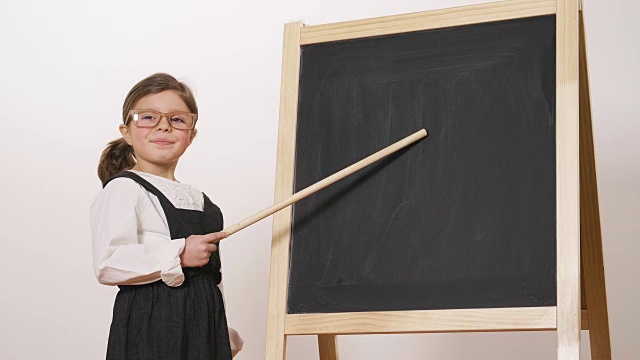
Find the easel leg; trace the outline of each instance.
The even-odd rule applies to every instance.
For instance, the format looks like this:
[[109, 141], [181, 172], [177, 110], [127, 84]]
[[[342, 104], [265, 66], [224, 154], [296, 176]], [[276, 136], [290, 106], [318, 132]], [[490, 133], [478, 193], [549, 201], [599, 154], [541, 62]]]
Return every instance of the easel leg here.
[[583, 276], [591, 351], [591, 359], [596, 360], [611, 360], [611, 355], [604, 270], [598, 197], [595, 166], [588, 75], [583, 17], [582, 11], [580, 13], [580, 108], [580, 183], [581, 251], [583, 270]]
[[579, 79], [578, 63], [579, 37], [578, 21], [579, 0], [557, 0], [556, 63], [557, 88], [556, 97], [556, 139], [557, 241], [557, 318], [558, 360], [580, 360], [580, 317], [581, 313], [580, 296], [580, 255], [579, 160]]
[[319, 348], [320, 360], [338, 360], [337, 337], [336, 335], [330, 334], [326, 335], [322, 334], [318, 336], [318, 342]]
[[286, 356], [286, 335], [283, 333], [276, 333], [275, 331], [267, 332], [265, 360], [285, 360]]

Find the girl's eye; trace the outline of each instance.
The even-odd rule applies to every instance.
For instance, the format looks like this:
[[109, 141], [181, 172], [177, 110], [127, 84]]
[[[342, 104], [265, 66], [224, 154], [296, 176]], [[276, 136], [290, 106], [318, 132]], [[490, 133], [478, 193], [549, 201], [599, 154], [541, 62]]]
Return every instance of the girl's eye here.
[[155, 121], [156, 117], [154, 115], [150, 114], [141, 114], [140, 118], [141, 120], [145, 120], [150, 121], [148, 120]]
[[183, 123], [185, 122], [184, 118], [178, 117], [173, 117], [171, 118], [172, 122], [176, 122]]

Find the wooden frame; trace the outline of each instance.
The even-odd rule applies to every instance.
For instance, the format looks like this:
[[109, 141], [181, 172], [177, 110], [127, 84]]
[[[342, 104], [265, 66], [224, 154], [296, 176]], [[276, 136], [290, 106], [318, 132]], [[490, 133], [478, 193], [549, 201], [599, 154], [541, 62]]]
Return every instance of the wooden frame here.
[[611, 352], [604, 270], [597, 184], [591, 114], [587, 61], [583, 15], [581, 10], [579, 22], [580, 40], [579, 61], [580, 83], [579, 87], [580, 109], [580, 145], [580, 223], [582, 283], [584, 286], [583, 293], [585, 301], [582, 305], [582, 330], [589, 330], [589, 334], [592, 359], [611, 359]]
[[579, 142], [578, 123], [579, 119], [578, 68], [578, 0], [558, 0], [556, 17], [557, 21], [556, 32], [557, 47], [556, 56], [556, 110], [556, 146], [557, 258], [557, 312], [558, 358], [579, 360], [580, 328], [581, 313], [580, 298], [580, 265], [579, 176]]
[[[301, 45], [511, 19], [556, 14], [557, 24], [556, 95], [557, 99], [556, 158], [557, 214], [557, 306], [550, 307], [378, 312], [320, 314], [287, 314], [286, 309], [292, 212], [290, 208], [275, 214], [273, 224], [266, 359], [285, 360], [287, 335], [318, 334], [321, 360], [338, 359], [336, 334], [358, 334], [491, 331], [558, 330], [558, 359], [579, 359], [579, 348], [581, 323], [590, 330], [592, 359], [610, 359], [609, 337], [594, 159], [584, 37], [580, 11], [582, 4], [577, 0], [508, 0], [494, 3], [331, 24], [305, 27], [299, 22], [285, 24], [275, 197], [277, 203], [292, 194], [293, 187]], [[586, 295], [586, 306], [581, 307], [581, 262], [586, 276], [583, 281]]]

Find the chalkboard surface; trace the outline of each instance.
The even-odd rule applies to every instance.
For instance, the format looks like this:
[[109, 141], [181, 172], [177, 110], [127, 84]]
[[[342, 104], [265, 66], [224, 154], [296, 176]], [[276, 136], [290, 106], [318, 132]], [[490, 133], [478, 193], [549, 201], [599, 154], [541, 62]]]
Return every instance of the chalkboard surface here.
[[548, 306], [556, 305], [555, 16], [537, 17], [302, 46], [294, 186], [297, 191], [424, 127], [430, 136], [404, 150], [295, 204], [293, 213], [287, 313], [305, 313]]

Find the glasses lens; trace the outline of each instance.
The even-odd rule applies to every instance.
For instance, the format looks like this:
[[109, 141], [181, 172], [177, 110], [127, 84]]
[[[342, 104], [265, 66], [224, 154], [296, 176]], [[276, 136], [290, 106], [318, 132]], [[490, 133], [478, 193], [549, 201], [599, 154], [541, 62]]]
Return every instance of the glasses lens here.
[[193, 126], [193, 116], [190, 114], [173, 114], [170, 119], [171, 123], [172, 126], [177, 129], [191, 129]]
[[133, 112], [133, 119], [138, 127], [154, 127], [158, 123], [160, 116], [158, 113], [152, 112]]

